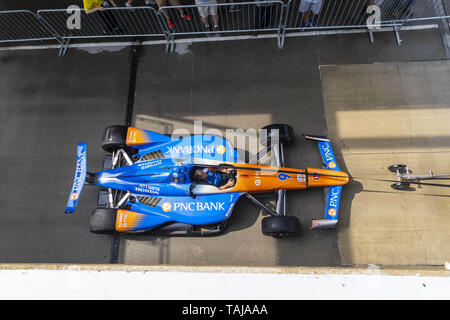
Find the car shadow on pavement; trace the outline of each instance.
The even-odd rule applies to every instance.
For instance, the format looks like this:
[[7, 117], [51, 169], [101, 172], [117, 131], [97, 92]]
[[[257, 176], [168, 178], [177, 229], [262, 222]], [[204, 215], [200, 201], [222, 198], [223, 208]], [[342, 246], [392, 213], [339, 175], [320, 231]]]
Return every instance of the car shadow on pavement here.
[[[286, 238], [277, 239], [278, 265], [283, 266], [321, 266], [336, 267], [342, 265], [339, 249], [339, 237], [338, 235], [341, 230], [349, 227], [350, 221], [352, 202], [356, 194], [364, 190], [361, 183], [351, 178], [351, 173], [348, 172], [344, 161], [341, 156], [336, 155], [337, 160], [342, 171], [347, 172], [350, 176], [350, 181], [343, 189], [340, 204], [339, 217], [339, 221], [335, 229], [320, 229], [310, 230], [312, 219], [322, 219], [325, 206], [325, 191], [321, 188], [313, 189], [309, 189], [299, 193], [295, 201], [304, 204], [299, 208], [299, 212], [292, 212], [291, 215], [297, 215], [300, 221], [301, 229], [299, 236]], [[295, 205], [288, 202], [288, 207]]]

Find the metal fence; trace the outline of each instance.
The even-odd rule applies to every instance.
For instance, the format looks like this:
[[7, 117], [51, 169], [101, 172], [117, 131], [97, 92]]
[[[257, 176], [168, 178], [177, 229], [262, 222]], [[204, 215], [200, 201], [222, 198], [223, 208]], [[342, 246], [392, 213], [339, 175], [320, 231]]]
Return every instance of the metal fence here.
[[[282, 48], [287, 33], [308, 31], [350, 29], [367, 29], [373, 42], [373, 32], [391, 27], [395, 31], [400, 45], [399, 30], [406, 24], [418, 24], [434, 19], [448, 22], [442, 7], [442, 0], [322, 0], [317, 3], [308, 3], [303, 0], [269, 0], [228, 3], [213, 3], [178, 6], [165, 6], [157, 10], [152, 7], [110, 8], [89, 14], [78, 8], [47, 10], [41, 10], [36, 13], [27, 10], [9, 11], [0, 11], [0, 43], [37, 40], [57, 40], [61, 45], [60, 55], [64, 54], [69, 42], [74, 39], [115, 38], [132, 38], [159, 37], [166, 41], [166, 51], [173, 50], [175, 38], [184, 37], [206, 37], [265, 33], [274, 35], [277, 39], [278, 48]], [[372, 7], [375, 3], [379, 7]]]
[[66, 48], [70, 40], [77, 39], [110, 38], [118, 38], [160, 37], [167, 40], [169, 31], [162, 23], [159, 12], [151, 7], [120, 8], [110, 8], [90, 14], [86, 14], [84, 9], [69, 9], [39, 10], [37, 15], [50, 24], [63, 42]]
[[[266, 1], [240, 2], [235, 10], [230, 10], [237, 5], [233, 3], [212, 4], [214, 3], [195, 5], [162, 7], [158, 10], [163, 14], [165, 19], [173, 23], [170, 33], [172, 41], [175, 37], [186, 36], [223, 36], [233, 34], [239, 34], [276, 33], [278, 36], [278, 45], [281, 49], [281, 31], [280, 27], [283, 19], [285, 6], [283, 2], [278, 0], [270, 0]], [[190, 19], [185, 19], [187, 15]]]
[[305, 1], [289, 0], [288, 4], [289, 8], [286, 17], [284, 32], [343, 29], [367, 28], [373, 43], [373, 32], [388, 27], [392, 27], [396, 33], [400, 44], [398, 30], [413, 14], [413, 12], [421, 12], [428, 7], [427, 1], [411, 0], [321, 0], [316, 4], [308, 5]]
[[19, 10], [17, 11], [0, 11], [0, 43], [39, 40], [51, 40], [55, 39], [55, 35], [35, 13], [25, 10]]

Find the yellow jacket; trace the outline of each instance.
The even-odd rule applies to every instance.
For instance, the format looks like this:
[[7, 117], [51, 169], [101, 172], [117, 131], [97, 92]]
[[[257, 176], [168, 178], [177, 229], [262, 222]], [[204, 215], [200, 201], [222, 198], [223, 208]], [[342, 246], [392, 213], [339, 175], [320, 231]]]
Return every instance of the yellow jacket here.
[[100, 7], [103, 4], [104, 0], [83, 0], [84, 6], [85, 11], [87, 11], [91, 9]]

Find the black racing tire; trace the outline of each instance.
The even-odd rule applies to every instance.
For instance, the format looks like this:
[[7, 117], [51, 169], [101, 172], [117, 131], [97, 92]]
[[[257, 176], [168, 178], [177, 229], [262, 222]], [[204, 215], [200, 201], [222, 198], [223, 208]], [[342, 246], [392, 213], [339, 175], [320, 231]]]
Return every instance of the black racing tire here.
[[403, 164], [395, 164], [397, 165], [392, 165], [388, 167], [388, 170], [392, 172], [403, 171], [405, 170], [407, 166]]
[[300, 231], [300, 224], [298, 218], [291, 216], [272, 216], [262, 219], [262, 233], [267, 236], [280, 237], [297, 236]]
[[285, 124], [271, 124], [260, 129], [263, 130], [267, 130], [267, 136], [263, 134], [261, 135], [260, 136], [260, 143], [265, 146], [266, 146], [270, 145], [272, 137], [276, 134], [276, 131], [271, 131], [274, 130], [278, 130], [279, 134], [279, 142], [285, 144], [289, 144], [293, 143], [295, 139], [294, 132], [292, 126]]
[[399, 183], [395, 183], [391, 185], [392, 188], [396, 190], [405, 190], [410, 189], [410, 183], [404, 182], [397, 182]]
[[117, 209], [103, 208], [99, 208], [94, 210], [91, 216], [90, 223], [90, 232], [100, 234], [112, 234], [116, 232], [116, 228]]
[[118, 125], [114, 125], [106, 128], [103, 133], [102, 148], [107, 152], [113, 152], [118, 150], [122, 148], [126, 148], [126, 140], [128, 128], [127, 126]]

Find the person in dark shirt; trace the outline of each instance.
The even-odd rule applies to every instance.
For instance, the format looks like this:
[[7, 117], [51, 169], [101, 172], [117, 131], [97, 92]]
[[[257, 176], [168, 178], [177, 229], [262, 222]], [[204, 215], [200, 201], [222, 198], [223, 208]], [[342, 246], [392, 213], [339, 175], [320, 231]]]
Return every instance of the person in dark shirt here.
[[199, 168], [194, 171], [194, 178], [199, 182], [203, 182], [216, 187], [221, 190], [222, 190], [235, 186], [236, 181], [233, 175], [234, 169], [230, 168], [219, 168], [215, 169], [209, 168]]

